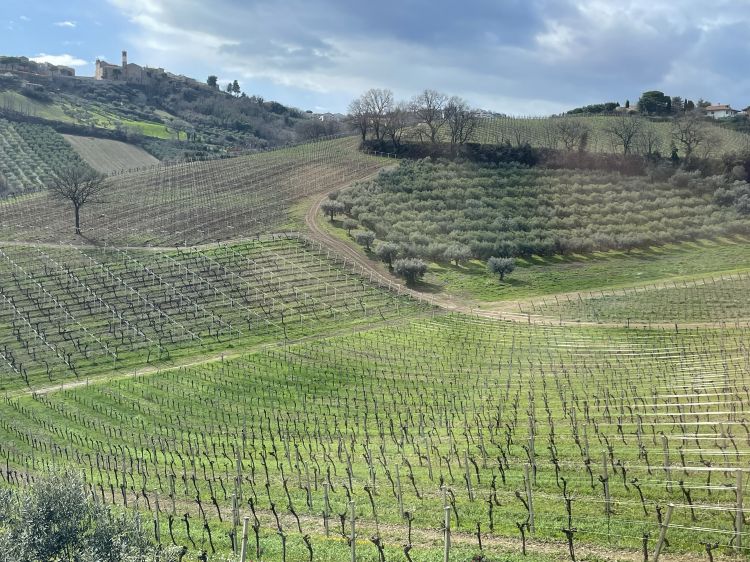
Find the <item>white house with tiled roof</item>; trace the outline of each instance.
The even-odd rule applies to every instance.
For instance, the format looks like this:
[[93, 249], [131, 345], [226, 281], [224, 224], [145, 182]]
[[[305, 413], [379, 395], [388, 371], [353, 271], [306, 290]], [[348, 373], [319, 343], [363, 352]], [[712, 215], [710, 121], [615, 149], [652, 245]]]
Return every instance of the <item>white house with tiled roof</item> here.
[[732, 108], [727, 104], [718, 104], [716, 105], [711, 105], [704, 108], [707, 117], [717, 119], [736, 116], [740, 112]]

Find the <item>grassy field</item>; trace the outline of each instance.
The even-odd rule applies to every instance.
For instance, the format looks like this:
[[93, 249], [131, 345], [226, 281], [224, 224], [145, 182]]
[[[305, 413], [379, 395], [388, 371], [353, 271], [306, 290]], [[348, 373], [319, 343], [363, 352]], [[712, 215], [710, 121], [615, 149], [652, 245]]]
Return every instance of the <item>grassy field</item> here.
[[105, 173], [151, 166], [160, 162], [141, 148], [118, 141], [70, 135], [63, 135], [66, 140], [89, 166], [101, 172]]
[[717, 272], [746, 271], [750, 268], [750, 241], [743, 237], [723, 238], [660, 246], [644, 250], [599, 252], [585, 255], [561, 256], [517, 260], [517, 269], [503, 281], [488, 272], [484, 262], [473, 261], [459, 266], [437, 263], [430, 263], [423, 287], [427, 291], [448, 293], [462, 299], [490, 302], [527, 298], [558, 293], [636, 286], [664, 279], [690, 279]]

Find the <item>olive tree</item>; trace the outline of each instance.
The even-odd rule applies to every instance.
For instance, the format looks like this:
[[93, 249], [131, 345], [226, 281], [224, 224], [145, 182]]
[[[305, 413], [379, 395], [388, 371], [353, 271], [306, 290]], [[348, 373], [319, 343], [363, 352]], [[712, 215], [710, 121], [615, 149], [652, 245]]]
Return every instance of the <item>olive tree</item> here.
[[457, 267], [461, 263], [468, 261], [471, 257], [471, 249], [466, 245], [458, 243], [453, 243], [448, 245], [443, 254], [444, 259], [447, 261], [453, 261]]
[[72, 203], [74, 209], [75, 231], [76, 236], [81, 234], [80, 223], [80, 210], [86, 204], [96, 199], [106, 188], [106, 176], [84, 165], [73, 165], [61, 169], [56, 172], [48, 189], [53, 196], [59, 199], [66, 200]]
[[394, 269], [393, 268], [393, 261], [398, 254], [399, 249], [397, 245], [391, 242], [381, 242], [376, 246], [375, 251], [376, 256], [381, 260], [387, 264], [390, 270]]
[[362, 231], [355, 233], [355, 239], [357, 243], [365, 247], [369, 252], [371, 244], [375, 241], [375, 233], [371, 231]]
[[420, 259], [412, 258], [404, 258], [402, 259], [398, 259], [393, 262], [393, 268], [396, 274], [406, 279], [408, 285], [412, 285], [426, 273], [427, 267], [426, 263]]
[[514, 258], [490, 257], [487, 263], [487, 268], [490, 273], [499, 275], [500, 280], [504, 280], [505, 275], [512, 273], [515, 268], [515, 262]]
[[345, 208], [344, 204], [342, 202], [329, 198], [323, 201], [322, 200], [320, 207], [323, 213], [329, 215], [331, 221], [333, 221], [336, 214], [344, 212]]
[[28, 488], [12, 492], [3, 492], [0, 496], [0, 560], [17, 562], [56, 561], [63, 562], [105, 560], [109, 562], [154, 561], [156, 557], [156, 549], [148, 540], [145, 532], [134, 518], [128, 515], [115, 516], [105, 504], [90, 501], [81, 476], [66, 472], [48, 474], [38, 479]]
[[351, 231], [357, 227], [359, 223], [355, 220], [350, 218], [345, 218], [342, 224], [343, 228], [347, 230], [347, 234], [351, 236]]

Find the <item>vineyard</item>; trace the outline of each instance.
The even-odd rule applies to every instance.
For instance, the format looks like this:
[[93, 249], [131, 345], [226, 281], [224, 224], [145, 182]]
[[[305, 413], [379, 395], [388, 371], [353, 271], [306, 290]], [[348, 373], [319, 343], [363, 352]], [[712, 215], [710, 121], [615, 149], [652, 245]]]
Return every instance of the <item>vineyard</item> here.
[[150, 510], [165, 543], [185, 543], [210, 552], [226, 551], [237, 537], [239, 514], [250, 516], [252, 554], [262, 551], [264, 559], [306, 559], [324, 551], [326, 559], [346, 559], [350, 548], [346, 539], [355, 528], [358, 559], [419, 560], [435, 559], [428, 544], [441, 541], [446, 521], [455, 545], [451, 559], [465, 560], [485, 546], [492, 552], [494, 537], [514, 537], [520, 552], [524, 540], [563, 539], [568, 529], [572, 544], [597, 544], [620, 549], [655, 548], [660, 523], [669, 518], [669, 552], [695, 551], [702, 542], [741, 549], [747, 542], [737, 511], [747, 477], [745, 462], [750, 443], [742, 406], [747, 403], [748, 365], [746, 328], [687, 332], [546, 328], [446, 316], [247, 355], [239, 359], [180, 369], [72, 390], [6, 399], [0, 432], [2, 454], [15, 469], [2, 475], [12, 482], [55, 462], [82, 468], [96, 497], [104, 502]]
[[750, 274], [744, 273], [730, 274], [715, 278], [701, 279], [622, 289], [564, 296], [530, 302], [519, 308], [523, 313], [567, 320], [614, 323], [676, 323], [683, 324], [693, 322], [709, 323], [721, 321], [745, 320], [750, 318], [750, 306], [746, 297], [750, 292]]
[[[76, 162], [83, 162], [63, 137], [47, 126], [21, 123], [12, 123], [0, 117], [0, 185], [1, 187], [3, 179], [10, 193], [18, 194], [43, 189], [53, 177], [55, 169]], [[0, 198], [6, 195], [0, 187]]]
[[[81, 237], [73, 236], [71, 210], [42, 192], [0, 201], [0, 487], [24, 488], [61, 466], [83, 476], [91, 501], [138, 514], [139, 525], [160, 545], [184, 545], [185, 560], [224, 561], [246, 548], [246, 560], [404, 562], [530, 560], [694, 560], [748, 556], [747, 507], [750, 382], [750, 319], [747, 241], [717, 238], [745, 230], [748, 220], [713, 198], [718, 185], [689, 174], [658, 182], [606, 173], [417, 162], [393, 166], [393, 160], [359, 152], [357, 138], [338, 138], [228, 159], [157, 165], [112, 175], [102, 199], [83, 208]], [[317, 231], [296, 232], [327, 195], [333, 196], [360, 227], [371, 228], [381, 240], [405, 241], [401, 250], [440, 254], [448, 243], [473, 244], [472, 253], [504, 251], [524, 256], [520, 282], [491, 304], [422, 295], [373, 267], [365, 251], [337, 253]], [[621, 254], [584, 263], [561, 253], [612, 247]], [[649, 245], [710, 237], [716, 239], [660, 253]], [[549, 284], [529, 286], [532, 274]], [[332, 232], [336, 221], [320, 217]]]
[[[304, 198], [373, 174], [388, 160], [358, 152], [356, 139], [350, 137], [308, 144], [230, 159], [163, 165], [113, 176], [104, 197], [83, 210], [82, 229], [85, 238], [122, 246], [161, 246], [192, 245], [250, 236], [260, 233], [279, 231], [289, 219], [289, 207]], [[68, 206], [43, 193], [32, 197], [0, 203], [0, 239], [38, 242], [75, 241]]]
[[[613, 143], [607, 129], [617, 117], [605, 116], [572, 116], [541, 118], [532, 118], [501, 116], [481, 120], [473, 137], [474, 142], [490, 144], [505, 143], [516, 145], [527, 143], [534, 147], [553, 148], [564, 148], [558, 130], [561, 123], [580, 123], [589, 128], [586, 150], [591, 152], [610, 153], [622, 153], [622, 146]], [[726, 153], [747, 151], [750, 146], [750, 135], [724, 128], [714, 124], [706, 124], [713, 157], [719, 157]], [[647, 124], [646, 130], [649, 134], [650, 151], [658, 150], [664, 156], [671, 154], [672, 132], [672, 121], [654, 121]], [[634, 152], [648, 152], [647, 148], [635, 142]]]
[[397, 314], [417, 310], [416, 305], [381, 288], [383, 280], [359, 277], [356, 267], [342, 259], [330, 258], [323, 248], [302, 237], [292, 236], [239, 244], [171, 252], [88, 248], [0, 247], [0, 390], [54, 384], [70, 379], [75, 380], [99, 372], [173, 359], [183, 354], [205, 353], [232, 345], [292, 339], [351, 324], [386, 320]]

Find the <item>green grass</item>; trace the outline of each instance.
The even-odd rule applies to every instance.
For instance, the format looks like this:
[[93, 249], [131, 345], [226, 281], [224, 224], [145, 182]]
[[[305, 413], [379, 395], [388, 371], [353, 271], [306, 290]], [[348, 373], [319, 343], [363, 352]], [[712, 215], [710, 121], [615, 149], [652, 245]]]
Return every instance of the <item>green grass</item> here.
[[634, 250], [628, 253], [612, 251], [582, 256], [572, 256], [518, 260], [516, 270], [502, 281], [488, 272], [484, 263], [474, 261], [461, 266], [431, 263], [425, 279], [433, 288], [463, 298], [486, 302], [518, 299], [558, 293], [633, 286], [665, 279], [689, 279], [715, 273], [750, 270], [750, 242], [745, 238], [737, 237], [666, 245], [645, 250]]
[[[473, 534], [479, 521], [492, 556], [502, 557], [512, 543], [520, 547], [515, 522], [524, 520], [525, 510], [514, 494], [524, 490], [523, 465], [534, 419], [536, 539], [561, 541], [566, 518], [561, 478], [572, 494], [576, 544], [598, 545], [602, 549], [639, 549], [643, 531], [657, 535], [656, 505], [677, 504], [669, 535], [671, 552], [701, 552], [700, 540], [728, 541], [731, 525], [723, 511], [700, 506], [733, 506], [732, 475], [748, 451], [743, 425], [729, 421], [724, 429], [715, 426], [728, 402], [717, 403], [709, 382], [719, 375], [739, 409], [746, 405], [743, 330], [673, 332], [657, 330], [537, 327], [453, 315], [443, 316], [252, 353], [236, 359], [156, 373], [37, 396], [16, 397], [1, 404], [0, 438], [9, 466], [40, 465], [53, 460], [83, 469], [97, 491], [100, 483], [110, 503], [109, 483], [121, 482], [123, 461], [130, 495], [145, 486], [152, 499], [158, 491], [163, 510], [170, 510], [169, 474], [174, 473], [178, 515], [189, 511], [198, 548], [208, 542], [199, 525], [199, 494], [217, 546], [225, 549], [237, 450], [242, 458], [244, 499], [254, 498], [268, 560], [279, 560], [280, 543], [269, 502], [278, 509], [291, 551], [304, 553], [301, 535], [310, 534], [324, 559], [339, 560], [346, 556], [346, 543], [322, 537], [323, 483], [330, 480], [331, 530], [335, 537], [350, 495], [356, 503], [359, 550], [365, 560], [375, 559], [375, 548], [366, 540], [378, 531], [366, 487], [372, 484], [369, 454], [375, 475], [375, 511], [390, 560], [405, 560], [398, 546], [406, 541], [406, 526], [398, 511], [397, 464], [405, 509], [414, 516], [414, 560], [428, 561], [440, 552], [443, 511], [441, 481], [449, 487], [457, 561], [476, 551]], [[614, 512], [608, 522], [603, 511], [603, 489], [597, 479], [605, 450]], [[666, 487], [661, 432], [669, 438], [672, 486]], [[694, 522], [676, 479], [684, 481], [698, 510]], [[702, 460], [710, 460], [716, 469], [709, 492]], [[216, 497], [225, 522], [221, 524], [210, 497]], [[700, 423], [702, 441], [692, 438], [693, 423]], [[489, 533], [489, 498], [493, 498], [493, 531]], [[289, 506], [301, 517], [301, 534]], [[122, 503], [118, 484], [114, 486], [116, 504]], [[505, 546], [493, 544], [493, 538], [506, 538]], [[642, 505], [633, 478], [645, 496]], [[184, 525], [178, 518], [174, 527], [179, 534]], [[89, 462], [98, 455], [110, 462]], [[721, 354], [723, 362], [706, 361]], [[465, 480], [467, 466], [472, 492]]]
[[56, 102], [46, 103], [26, 97], [19, 93], [14, 91], [0, 91], [0, 105], [17, 112], [49, 120], [75, 124], [76, 120], [68, 115], [62, 105]]

